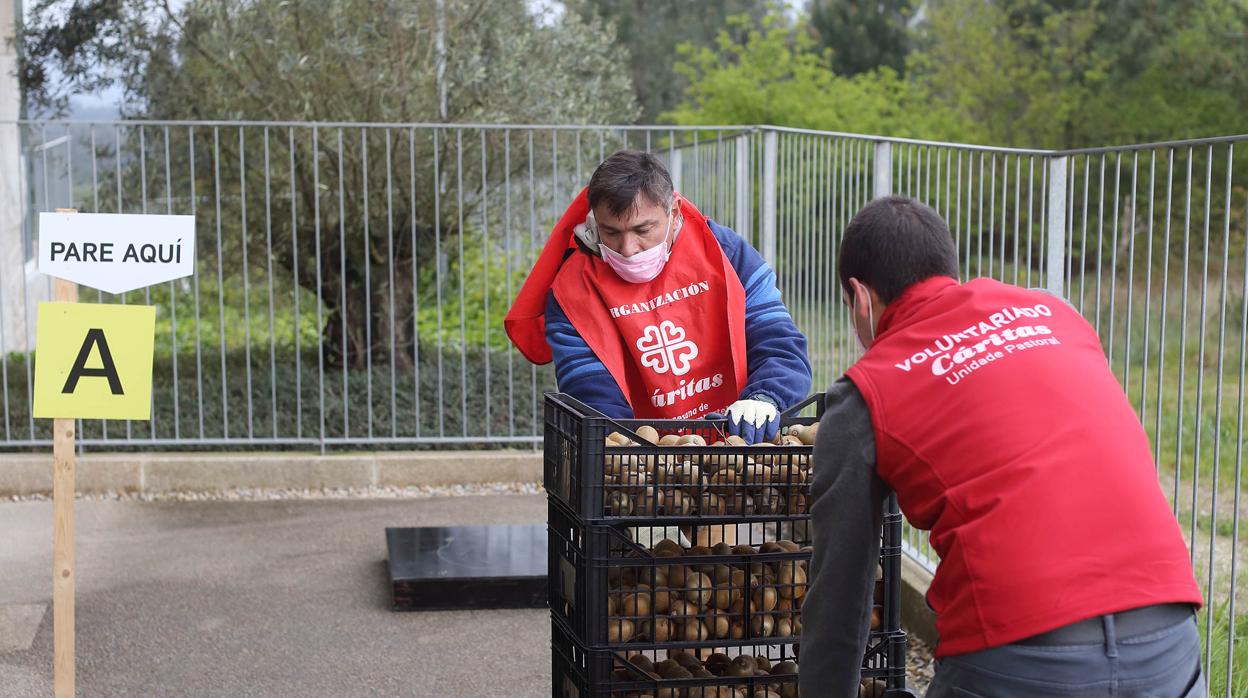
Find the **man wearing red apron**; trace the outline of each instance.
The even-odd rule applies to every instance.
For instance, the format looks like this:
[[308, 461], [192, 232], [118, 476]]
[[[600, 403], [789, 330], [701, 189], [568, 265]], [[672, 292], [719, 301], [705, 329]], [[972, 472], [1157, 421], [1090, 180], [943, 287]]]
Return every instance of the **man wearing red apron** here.
[[1182, 698], [1205, 696], [1193, 607], [1201, 603], [1187, 548], [1159, 484], [1146, 434], [1108, 364], [1095, 330], [1061, 298], [985, 279], [958, 283], [957, 255], [948, 228], [933, 210], [906, 197], [887, 197], [868, 204], [847, 226], [838, 259], [841, 284], [864, 354], [829, 391], [814, 451], [811, 515], [814, 549], [803, 613], [801, 695], [854, 697], [871, 615], [871, 595], [879, 552], [879, 520], [887, 487], [893, 489], [909, 522], [927, 531], [941, 560], [926, 598], [936, 614], [938, 667], [927, 697], [1084, 698], [1095, 696]]
[[804, 340], [780, 299], [773, 273], [756, 251], [736, 233], [709, 220], [673, 190], [670, 177], [658, 158], [641, 151], [620, 151], [603, 162], [562, 217], [504, 322], [510, 338], [528, 359], [539, 364], [554, 360], [559, 389], [611, 417], [695, 419], [713, 413], [727, 413], [730, 431], [752, 442], [773, 438], [778, 426], [778, 413], [807, 396], [812, 378]]

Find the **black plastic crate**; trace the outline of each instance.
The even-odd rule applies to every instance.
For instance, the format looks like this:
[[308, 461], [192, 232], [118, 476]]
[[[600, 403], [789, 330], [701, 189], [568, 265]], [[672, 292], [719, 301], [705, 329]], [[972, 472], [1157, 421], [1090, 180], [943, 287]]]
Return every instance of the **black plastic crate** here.
[[[552, 698], [631, 698], [635, 696], [680, 696], [685, 698], [748, 698], [763, 690], [770, 690], [784, 698], [795, 698], [799, 695], [797, 683], [801, 665], [799, 645], [794, 643], [757, 643], [724, 648], [705, 648], [701, 651], [651, 649], [629, 650], [589, 649], [578, 643], [556, 619], [552, 624]], [[878, 682], [884, 690], [905, 688], [905, 632], [873, 636], [867, 650], [861, 676], [865, 682]], [[745, 676], [743, 656], [750, 657], [761, 675]], [[659, 665], [665, 659], [681, 665], [689, 675], [676, 678], [671, 664]]]
[[[544, 485], [546, 490], [577, 516], [589, 522], [643, 521], [677, 523], [712, 520], [804, 519], [807, 515], [811, 445], [790, 440], [790, 445], [708, 445], [727, 440], [725, 420], [613, 420], [564, 393], [545, 394]], [[780, 433], [794, 437], [818, 422], [818, 416], [800, 416], [809, 407], [822, 412], [821, 395], [815, 395], [781, 415]], [[701, 444], [653, 445], [638, 432], [651, 427], [658, 436], [700, 438]], [[607, 438], [614, 433], [626, 438], [629, 445], [607, 444]]]
[[[551, 613], [583, 645], [591, 648], [732, 646], [764, 642], [795, 641], [800, 635], [807, 563], [811, 557], [809, 522], [785, 520], [687, 524], [681, 527], [668, 527], [648, 545], [637, 542], [653, 529], [585, 523], [552, 498], [549, 503], [548, 532], [549, 593]], [[900, 631], [900, 516], [891, 497], [882, 528], [880, 571], [873, 612], [873, 638]], [[716, 547], [678, 547], [671, 543], [708, 544], [735, 535], [736, 539]]]

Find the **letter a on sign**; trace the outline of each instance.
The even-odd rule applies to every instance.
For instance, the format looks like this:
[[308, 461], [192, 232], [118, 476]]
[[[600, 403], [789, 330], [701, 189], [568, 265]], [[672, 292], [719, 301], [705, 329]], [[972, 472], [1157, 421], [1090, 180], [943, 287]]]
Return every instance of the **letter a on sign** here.
[[67, 303], [40, 303], [38, 314], [33, 415], [38, 418], [97, 418], [147, 420], [150, 415], [155, 313], [155, 307]]

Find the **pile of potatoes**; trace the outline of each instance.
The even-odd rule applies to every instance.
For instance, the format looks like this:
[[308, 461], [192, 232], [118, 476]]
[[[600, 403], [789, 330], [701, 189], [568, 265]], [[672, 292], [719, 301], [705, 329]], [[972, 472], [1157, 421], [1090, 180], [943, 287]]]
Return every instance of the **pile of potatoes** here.
[[[808, 560], [804, 559], [763, 560], [747, 563], [687, 563], [639, 567], [613, 567], [608, 574], [607, 627], [608, 643], [649, 642], [700, 642], [724, 640], [793, 638], [802, 632], [801, 607], [807, 591]], [[655, 557], [738, 555], [808, 552], [812, 549], [787, 540], [762, 543], [759, 547], [721, 543], [713, 547], [695, 546], [687, 549], [671, 539], [663, 539], [650, 550]], [[878, 631], [882, 624], [883, 570], [877, 566], [870, 628]]]
[[[706, 452], [639, 455], [609, 453], [605, 460], [605, 507], [609, 516], [733, 516], [806, 514], [810, 463], [807, 455], [767, 453], [776, 446], [809, 446], [814, 443], [818, 425], [792, 425], [773, 442], [753, 445], [736, 435], [709, 444], [698, 434], [660, 436], [652, 426], [642, 426], [635, 431], [645, 442], [662, 447], [698, 446], [747, 448], [755, 453], [718, 455]], [[604, 440], [607, 446], [639, 446], [638, 442], [614, 431]]]
[[[712, 562], [662, 565], [652, 568], [616, 567], [608, 574], [608, 641], [612, 643], [703, 641], [752, 638], [789, 638], [801, 633], [801, 605], [807, 589], [807, 559], [789, 559], [728, 564]], [[767, 542], [758, 547], [721, 543], [712, 548], [697, 546], [687, 549], [666, 538], [654, 546], [652, 553], [657, 557], [733, 555], [785, 552], [810, 552], [791, 541]]]
[[[764, 655], [754, 656], [744, 654], [734, 657], [721, 653], [714, 653], [701, 660], [694, 654], [683, 650], [668, 650], [666, 659], [657, 662], [645, 655], [635, 653], [626, 660], [640, 672], [654, 679], [679, 679], [725, 677], [753, 678], [758, 677], [795, 677], [798, 672], [798, 664], [791, 660], [773, 662]], [[754, 682], [753, 694], [747, 686], [720, 685], [716, 686], [662, 688], [657, 693], [648, 692], [622, 693], [616, 694], [623, 698], [797, 698], [799, 686], [793, 678], [783, 682]], [[613, 678], [619, 681], [637, 681], [635, 672], [622, 668], [615, 670]]]

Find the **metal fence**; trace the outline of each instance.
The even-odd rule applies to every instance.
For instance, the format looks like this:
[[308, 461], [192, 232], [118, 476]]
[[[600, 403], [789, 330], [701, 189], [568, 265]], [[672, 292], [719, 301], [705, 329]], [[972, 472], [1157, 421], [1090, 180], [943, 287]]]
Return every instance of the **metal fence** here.
[[[35, 303], [50, 289], [32, 263], [38, 211], [70, 206], [84, 211], [188, 213], [199, 219], [196, 276], [120, 297], [91, 293], [86, 300], [156, 304], [158, 327], [153, 419], [147, 424], [100, 421], [80, 425], [85, 447], [398, 447], [535, 444], [540, 440], [540, 393], [554, 387], [551, 370], [529, 366], [506, 341], [500, 321], [554, 222], [603, 156], [622, 146], [652, 150], [667, 163], [680, 190], [707, 214], [743, 234], [775, 268], [786, 302], [809, 339], [816, 387], [828, 386], [856, 357], [835, 274], [841, 231], [860, 206], [881, 193], [907, 193], [933, 206], [950, 222], [965, 277], [986, 276], [1061, 293], [1099, 330], [1111, 365], [1149, 433], [1160, 478], [1187, 536], [1205, 593], [1206, 668], [1217, 694], [1248, 695], [1248, 682], [1233, 670], [1248, 617], [1236, 607], [1243, 479], [1248, 203], [1248, 136], [1067, 152], [984, 147], [766, 127], [568, 127], [198, 122], [0, 123], [0, 149], [19, 148], [22, 184], [21, 210], [0, 211], [0, 374], [3, 446], [27, 448], [49, 444], [48, 426], [32, 419], [29, 412]], [[923, 533], [906, 533], [906, 553], [931, 569], [937, 561]]]

